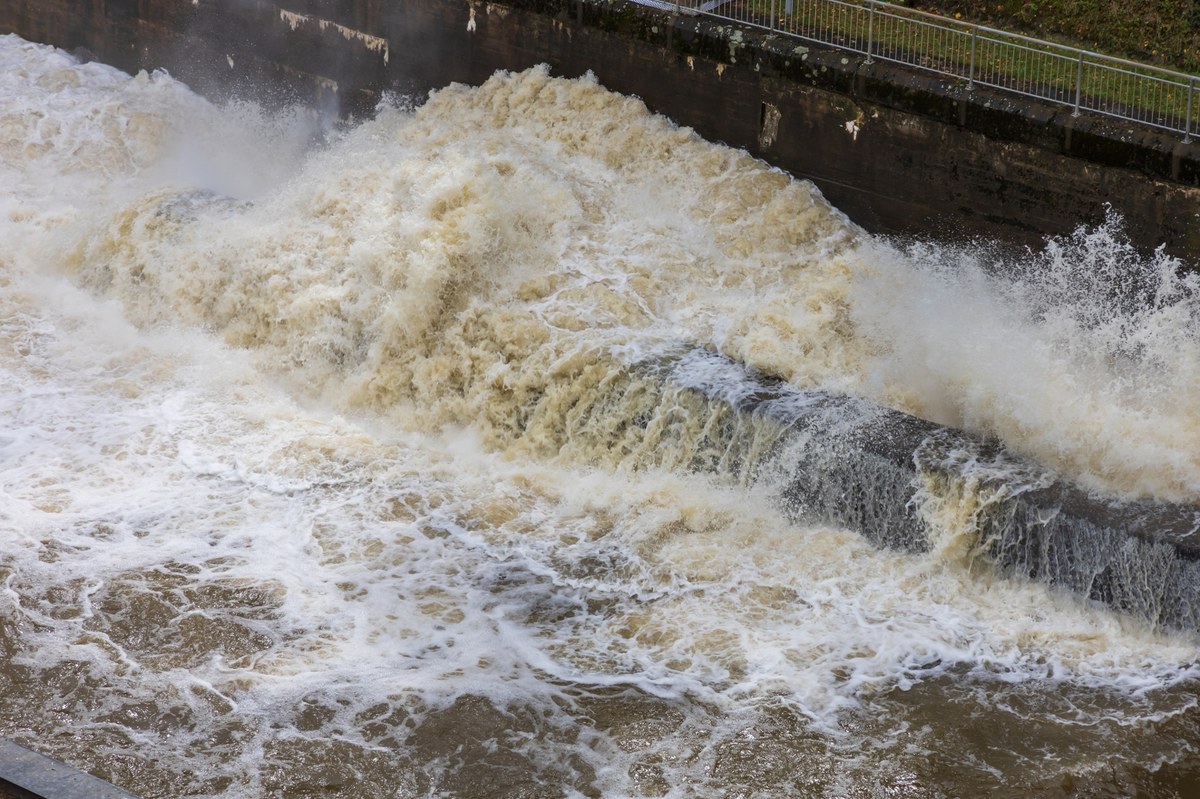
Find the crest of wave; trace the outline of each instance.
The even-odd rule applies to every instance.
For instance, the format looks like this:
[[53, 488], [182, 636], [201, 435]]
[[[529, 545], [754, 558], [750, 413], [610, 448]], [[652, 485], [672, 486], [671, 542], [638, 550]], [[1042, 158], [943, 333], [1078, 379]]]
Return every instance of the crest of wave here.
[[667, 340], [711, 344], [799, 380], [837, 379], [855, 358], [842, 300], [850, 271], [844, 255], [859, 233], [813, 189], [735, 150], [712, 144], [648, 111], [640, 101], [606, 91], [593, 79], [557, 80], [543, 67], [517, 74], [499, 73], [481, 87], [451, 86], [413, 113], [389, 108], [312, 155], [292, 181], [250, 206], [176, 188], [146, 195], [100, 223], [69, 258], [82, 283], [118, 298], [138, 324], [188, 323], [217, 331], [231, 344], [262, 350], [270, 363], [336, 403], [390, 411], [414, 400], [426, 406], [420, 421], [460, 421], [511, 403], [522, 383], [572, 377], [618, 349]]

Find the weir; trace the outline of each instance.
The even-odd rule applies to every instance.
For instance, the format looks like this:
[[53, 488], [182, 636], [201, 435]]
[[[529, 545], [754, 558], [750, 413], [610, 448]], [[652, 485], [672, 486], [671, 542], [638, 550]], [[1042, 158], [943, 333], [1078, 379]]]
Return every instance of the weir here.
[[[1093, 494], [1039, 464], [1009, 452], [1003, 445], [903, 413], [863, 398], [795, 387], [701, 346], [674, 345], [623, 359], [585, 343], [588, 354], [573, 368], [547, 374], [541, 361], [520, 365], [522, 399], [489, 409], [489, 424], [502, 446], [520, 441], [530, 455], [628, 470], [659, 468], [713, 474], [739, 485], [765, 487], [795, 522], [829, 524], [858, 532], [877, 546], [911, 552], [937, 551], [963, 568], [985, 567], [1005, 576], [1042, 582], [1143, 619], [1154, 628], [1200, 631], [1200, 507]], [[186, 226], [210, 211], [222, 217], [251, 207], [209, 192], [186, 192], [150, 204], [144, 213]]]
[[[1005, 575], [1044, 582], [1146, 620], [1154, 627], [1192, 631], [1200, 629], [1200, 507], [1095, 495], [993, 443], [856, 398], [794, 388], [706, 350], [683, 349], [634, 363], [630, 372], [651, 377], [650, 384], [636, 378], [609, 380], [606, 389], [572, 412], [580, 422], [566, 437], [602, 438], [626, 466], [652, 465], [722, 473], [742, 483], [766, 484], [795, 521], [828, 523], [858, 531], [878, 546], [916, 552], [951, 549], [967, 562], [978, 559]], [[947, 544], [946, 536], [967, 538]]]

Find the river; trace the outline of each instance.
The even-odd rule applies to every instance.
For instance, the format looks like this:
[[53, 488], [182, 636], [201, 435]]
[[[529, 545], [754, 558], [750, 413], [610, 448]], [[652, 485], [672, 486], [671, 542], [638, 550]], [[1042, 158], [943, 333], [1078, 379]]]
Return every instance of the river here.
[[809, 388], [854, 395], [997, 441], [1100, 494], [1190, 502], [1200, 499], [1200, 306], [1196, 282], [1167, 257], [1138, 255], [1113, 219], [1018, 256], [985, 242], [962, 247], [870, 237], [811, 186], [649, 113], [640, 101], [538, 69], [438, 91], [418, 106], [394, 97], [369, 121], [347, 126], [305, 109], [268, 112], [248, 103], [210, 104], [165, 74], [131, 76], [9, 35], [0, 39], [0, 689], [0, 733], [147, 797], [1187, 797], [1200, 791], [1197, 637], [1163, 631], [1045, 585], [999, 576], [975, 554], [970, 515], [928, 506], [939, 539], [923, 554], [876, 548], [856, 533], [784, 513], [776, 486], [703, 449], [717, 420], [685, 405], [663, 405], [628, 365], [684, 345]]

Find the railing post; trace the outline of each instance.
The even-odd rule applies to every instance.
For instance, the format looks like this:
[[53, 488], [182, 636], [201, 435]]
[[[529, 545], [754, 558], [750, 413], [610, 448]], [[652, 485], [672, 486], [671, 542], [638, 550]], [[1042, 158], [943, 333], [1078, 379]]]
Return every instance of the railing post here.
[[772, 0], [771, 5], [770, 26], [770, 30], [773, 32], [777, 30], [777, 18], [778, 0]]
[[1083, 51], [1079, 51], [1077, 65], [1076, 88], [1076, 97], [1072, 116], [1077, 118], [1080, 114], [1082, 86], [1082, 80], [1083, 60], [1084, 56]]
[[1193, 75], [1189, 81], [1187, 110], [1183, 143], [1190, 143], [1191, 139], [1190, 135], [1192, 119], [1196, 80]]
[[978, 27], [972, 27], [970, 53], [970, 57], [968, 83], [968, 91], [973, 90], [975, 70], [976, 55], [978, 31]]
[[865, 63], [869, 64], [873, 63], [872, 52], [873, 54], [873, 27], [875, 16], [876, 5], [872, 2], [870, 6], [866, 55], [867, 55]]

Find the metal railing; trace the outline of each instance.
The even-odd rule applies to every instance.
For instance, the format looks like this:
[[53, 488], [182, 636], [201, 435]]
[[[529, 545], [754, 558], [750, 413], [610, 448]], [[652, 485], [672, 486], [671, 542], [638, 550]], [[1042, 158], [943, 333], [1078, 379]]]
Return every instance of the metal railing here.
[[866, 55], [868, 63], [876, 59], [908, 65], [963, 81], [967, 89], [986, 86], [1057, 103], [1071, 108], [1074, 116], [1085, 110], [1182, 134], [1185, 143], [1190, 141], [1200, 109], [1198, 77], [873, 0], [634, 0], [645, 4], [737, 22]]

